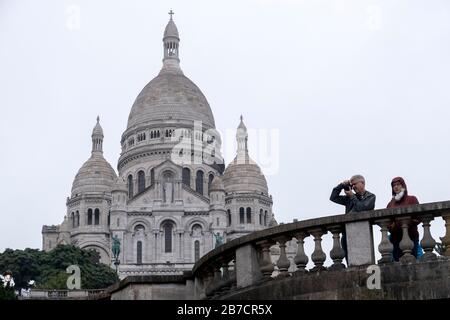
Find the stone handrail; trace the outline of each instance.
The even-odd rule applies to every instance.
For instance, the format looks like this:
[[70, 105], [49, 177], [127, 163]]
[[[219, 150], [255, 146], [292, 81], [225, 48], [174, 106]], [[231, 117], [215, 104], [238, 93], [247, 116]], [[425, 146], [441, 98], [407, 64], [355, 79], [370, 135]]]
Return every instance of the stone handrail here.
[[[257, 284], [263, 281], [267, 281], [312, 271], [335, 270], [356, 266], [375, 264], [375, 260], [372, 225], [378, 225], [381, 229], [381, 243], [377, 246], [382, 258], [377, 263], [392, 263], [393, 246], [388, 237], [388, 227], [393, 221], [397, 221], [402, 228], [403, 235], [399, 245], [402, 254], [399, 263], [413, 263], [417, 260], [412, 254], [414, 244], [407, 231], [412, 219], [421, 223], [424, 231], [420, 244], [425, 252], [421, 259], [428, 262], [437, 258], [433, 251], [436, 243], [430, 233], [430, 223], [436, 217], [442, 217], [446, 223], [446, 235], [442, 238], [442, 243], [446, 247], [445, 256], [450, 256], [450, 201], [407, 206], [399, 208], [383, 209], [354, 213], [336, 215], [284, 224], [257, 232], [232, 240], [209, 252], [196, 262], [193, 268], [196, 297], [202, 299], [216, 298], [226, 294], [233, 290]], [[333, 247], [329, 254], [334, 263], [328, 269], [324, 265], [326, 255], [321, 246], [322, 237], [329, 232], [333, 235]], [[298, 247], [294, 262], [297, 268], [295, 272], [288, 271], [291, 264], [286, 254], [286, 243], [294, 238], [298, 241]], [[304, 239], [310, 236], [314, 238], [314, 251], [309, 258], [304, 252]], [[278, 243], [280, 253], [278, 261], [274, 265], [270, 253], [270, 248]], [[340, 239], [345, 233], [347, 242], [347, 252], [342, 248]], [[310, 257], [315, 266], [310, 270], [305, 269]], [[275, 265], [279, 271], [274, 278]], [[346, 256], [347, 266], [342, 263]]]

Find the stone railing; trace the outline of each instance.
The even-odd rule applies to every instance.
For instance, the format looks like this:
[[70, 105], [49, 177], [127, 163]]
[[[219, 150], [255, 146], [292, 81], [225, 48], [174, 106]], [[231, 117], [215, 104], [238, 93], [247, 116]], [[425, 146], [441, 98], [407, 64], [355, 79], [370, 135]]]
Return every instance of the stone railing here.
[[[214, 299], [226, 296], [241, 289], [282, 278], [329, 270], [338, 270], [365, 265], [394, 263], [403, 264], [415, 263], [416, 259], [412, 254], [414, 244], [408, 233], [408, 228], [413, 219], [420, 221], [423, 228], [423, 237], [420, 242], [424, 252], [421, 261], [429, 261], [438, 260], [434, 250], [436, 243], [430, 232], [430, 224], [437, 217], [441, 217], [445, 221], [446, 233], [441, 240], [446, 249], [443, 256], [450, 256], [450, 201], [446, 201], [389, 209], [385, 209], [331, 216], [285, 224], [253, 233], [233, 240], [209, 252], [198, 261], [193, 267], [195, 298], [200, 299]], [[399, 246], [402, 254], [399, 262], [394, 262], [392, 257], [393, 247], [388, 237], [388, 226], [395, 221], [402, 225], [403, 235]], [[329, 254], [333, 264], [327, 268], [324, 265], [327, 255], [322, 248], [322, 237], [329, 232], [333, 235], [333, 246]], [[297, 242], [297, 253], [293, 260], [297, 270], [291, 271], [291, 263], [286, 254], [286, 243], [294, 238]], [[376, 262], [374, 241], [372, 225], [378, 225], [381, 229], [381, 242], [376, 246], [382, 258]], [[304, 244], [307, 237], [313, 237], [314, 249], [310, 257], [305, 253]], [[344, 231], [347, 239], [347, 267], [343, 262], [345, 254], [340, 241]], [[276, 263], [272, 262], [270, 247], [279, 246], [279, 257]], [[314, 265], [311, 269], [306, 269], [310, 258]]]
[[37, 289], [33, 289], [27, 292], [22, 292], [22, 295], [18, 298], [21, 300], [65, 300], [78, 299], [83, 300], [96, 299], [96, 295], [97, 296], [105, 292], [105, 289], [97, 289], [75, 290], [49, 290]]

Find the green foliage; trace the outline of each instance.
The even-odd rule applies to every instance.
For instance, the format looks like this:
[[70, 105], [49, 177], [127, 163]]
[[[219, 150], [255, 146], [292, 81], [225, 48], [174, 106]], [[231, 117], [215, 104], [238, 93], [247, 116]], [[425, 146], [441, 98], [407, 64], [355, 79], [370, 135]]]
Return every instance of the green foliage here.
[[104, 288], [118, 281], [117, 275], [113, 269], [99, 262], [99, 254], [94, 250], [85, 250], [69, 245], [60, 245], [49, 252], [33, 249], [18, 250], [6, 249], [0, 256], [0, 274], [11, 269], [16, 285], [16, 289], [26, 287], [29, 280], [36, 280], [37, 287], [43, 289], [67, 289], [66, 283], [67, 279], [70, 275], [66, 273], [66, 268], [71, 265], [79, 265], [81, 272], [81, 289], [99, 289]]

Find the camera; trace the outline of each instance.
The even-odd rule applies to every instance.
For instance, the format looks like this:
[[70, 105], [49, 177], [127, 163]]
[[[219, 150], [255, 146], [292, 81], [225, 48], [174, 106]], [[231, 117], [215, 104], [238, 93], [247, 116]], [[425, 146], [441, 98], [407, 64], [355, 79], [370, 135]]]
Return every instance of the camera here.
[[352, 184], [343, 184], [343, 189], [346, 191], [350, 191], [352, 186], [350, 185]]

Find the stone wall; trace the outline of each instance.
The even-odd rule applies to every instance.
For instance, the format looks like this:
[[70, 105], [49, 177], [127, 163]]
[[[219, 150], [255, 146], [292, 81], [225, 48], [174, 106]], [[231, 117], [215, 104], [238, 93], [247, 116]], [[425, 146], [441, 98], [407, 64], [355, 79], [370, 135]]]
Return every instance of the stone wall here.
[[443, 258], [436, 261], [405, 264], [393, 263], [382, 265], [378, 265], [380, 269], [380, 289], [368, 289], [367, 282], [372, 273], [367, 273], [367, 266], [353, 267], [335, 271], [329, 270], [305, 273], [258, 284], [235, 291], [220, 298], [226, 300], [230, 299], [243, 300], [261, 299], [288, 300], [362, 300], [376, 299], [399, 300], [409, 300], [450, 299], [450, 260]]

